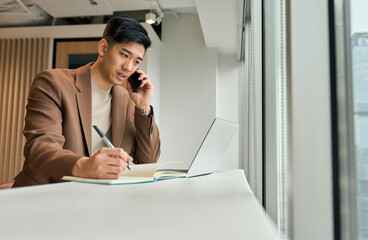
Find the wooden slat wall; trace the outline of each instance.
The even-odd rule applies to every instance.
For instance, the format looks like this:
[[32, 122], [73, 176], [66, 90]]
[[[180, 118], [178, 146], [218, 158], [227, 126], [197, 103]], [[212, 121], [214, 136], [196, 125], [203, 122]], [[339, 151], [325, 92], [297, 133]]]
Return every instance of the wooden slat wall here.
[[0, 182], [12, 181], [15, 176], [19, 173], [22, 168], [24, 160], [23, 151], [23, 147], [25, 142], [25, 138], [22, 134], [24, 124], [25, 110], [28, 92], [32, 81], [36, 74], [45, 69], [48, 69], [50, 43], [50, 39], [46, 38], [28, 38], [26, 39], [0, 39]]

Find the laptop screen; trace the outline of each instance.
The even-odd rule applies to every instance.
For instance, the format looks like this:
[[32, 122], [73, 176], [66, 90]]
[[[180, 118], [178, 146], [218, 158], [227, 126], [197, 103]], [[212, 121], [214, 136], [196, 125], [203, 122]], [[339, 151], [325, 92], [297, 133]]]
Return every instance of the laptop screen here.
[[239, 124], [233, 122], [218, 118], [216, 118], [213, 122], [207, 133], [192, 162], [187, 173], [187, 177], [191, 177], [196, 176], [212, 173], [217, 169], [218, 165], [229, 145], [235, 134], [238, 130]]

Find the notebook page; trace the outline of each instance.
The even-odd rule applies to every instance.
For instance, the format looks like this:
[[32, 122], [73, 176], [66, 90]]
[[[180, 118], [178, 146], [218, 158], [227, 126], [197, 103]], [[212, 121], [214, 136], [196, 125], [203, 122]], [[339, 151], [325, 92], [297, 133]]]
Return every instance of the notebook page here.
[[131, 164], [130, 166], [131, 170], [130, 171], [127, 169], [123, 171], [120, 175], [120, 177], [124, 176], [125, 177], [146, 177], [153, 178], [154, 176], [154, 174], [158, 166], [158, 164], [157, 163], [154, 163], [150, 164], [141, 164], [135, 165]]

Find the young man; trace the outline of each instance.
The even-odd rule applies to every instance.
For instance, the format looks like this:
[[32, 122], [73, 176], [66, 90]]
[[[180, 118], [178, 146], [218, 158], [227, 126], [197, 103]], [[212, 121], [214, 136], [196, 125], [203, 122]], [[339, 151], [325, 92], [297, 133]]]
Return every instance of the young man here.
[[[145, 29], [135, 20], [126, 18], [114, 17], [108, 23], [98, 46], [99, 57], [95, 63], [91, 63], [74, 70], [64, 69], [47, 70], [39, 74], [34, 80], [29, 94], [25, 122], [24, 134], [27, 140], [24, 150], [25, 162], [22, 170], [15, 178], [14, 187], [60, 182], [62, 177], [66, 175], [71, 175], [79, 177], [113, 179], [118, 178], [119, 174], [127, 169], [127, 163], [132, 161], [137, 164], [157, 162], [160, 152], [160, 145], [159, 132], [155, 123], [153, 109], [150, 105], [153, 93], [153, 88], [149, 76], [137, 68], [151, 42]], [[141, 88], [136, 94], [128, 83], [128, 91], [120, 86], [136, 70], [140, 74]], [[92, 125], [97, 125], [110, 139], [115, 148], [107, 148], [101, 137], [93, 129]]]

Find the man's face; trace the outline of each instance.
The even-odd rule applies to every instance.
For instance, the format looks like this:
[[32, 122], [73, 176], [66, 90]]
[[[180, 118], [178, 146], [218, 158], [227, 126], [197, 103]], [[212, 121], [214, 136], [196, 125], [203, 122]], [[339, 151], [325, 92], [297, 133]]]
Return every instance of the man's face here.
[[115, 85], [119, 85], [123, 83], [128, 77], [136, 71], [140, 62], [143, 61], [143, 57], [145, 52], [144, 46], [135, 42], [126, 42], [124, 43], [115, 43], [117, 44], [107, 46], [104, 50], [101, 63], [102, 69], [102, 74], [104, 79], [110, 84]]

